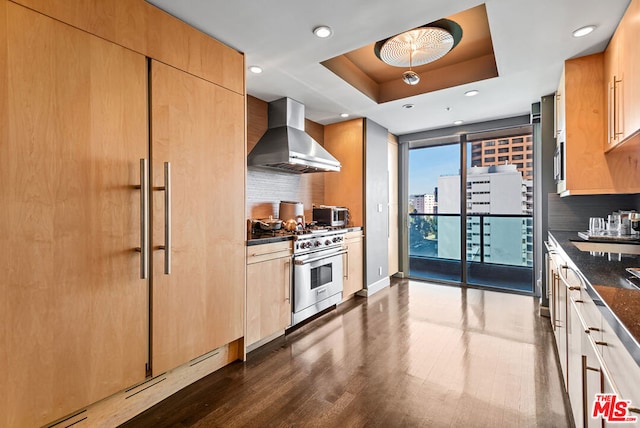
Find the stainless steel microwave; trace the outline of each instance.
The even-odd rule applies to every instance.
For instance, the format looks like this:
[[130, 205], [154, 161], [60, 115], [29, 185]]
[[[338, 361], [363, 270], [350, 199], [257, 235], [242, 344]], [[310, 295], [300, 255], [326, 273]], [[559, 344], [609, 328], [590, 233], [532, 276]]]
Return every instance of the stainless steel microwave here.
[[323, 206], [317, 207], [313, 207], [313, 220], [319, 225], [337, 227], [346, 227], [349, 220], [349, 216], [348, 209], [344, 207], [332, 206]]

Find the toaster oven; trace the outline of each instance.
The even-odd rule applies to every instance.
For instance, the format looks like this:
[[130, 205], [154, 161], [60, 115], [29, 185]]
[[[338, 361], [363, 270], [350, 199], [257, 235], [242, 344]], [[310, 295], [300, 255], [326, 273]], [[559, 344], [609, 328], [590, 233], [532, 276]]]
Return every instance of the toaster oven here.
[[336, 227], [345, 227], [348, 225], [349, 217], [348, 209], [344, 207], [332, 206], [323, 206], [317, 207], [313, 207], [313, 221], [317, 223], [318, 225]]

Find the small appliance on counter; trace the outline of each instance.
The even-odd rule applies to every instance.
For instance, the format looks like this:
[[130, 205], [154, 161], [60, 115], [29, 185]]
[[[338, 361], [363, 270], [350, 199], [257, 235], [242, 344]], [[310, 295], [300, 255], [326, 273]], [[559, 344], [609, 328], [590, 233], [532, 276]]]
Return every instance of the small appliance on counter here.
[[320, 205], [319, 207], [313, 206], [313, 221], [319, 225], [335, 227], [347, 227], [349, 220], [349, 213], [347, 207], [331, 206]]
[[299, 229], [304, 229], [305, 225], [304, 206], [302, 202], [281, 201], [279, 205], [279, 217], [288, 224], [290, 220], [294, 220], [298, 228]]

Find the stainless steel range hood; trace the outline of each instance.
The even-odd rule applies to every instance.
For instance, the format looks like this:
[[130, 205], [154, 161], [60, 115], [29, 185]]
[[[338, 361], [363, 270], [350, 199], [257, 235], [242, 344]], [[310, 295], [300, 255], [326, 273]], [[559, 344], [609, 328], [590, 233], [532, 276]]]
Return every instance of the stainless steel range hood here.
[[304, 105], [290, 98], [281, 98], [268, 104], [268, 129], [248, 155], [248, 166], [257, 166], [273, 168], [295, 173], [303, 173], [340, 171], [340, 162], [336, 159], [308, 134], [304, 130]]

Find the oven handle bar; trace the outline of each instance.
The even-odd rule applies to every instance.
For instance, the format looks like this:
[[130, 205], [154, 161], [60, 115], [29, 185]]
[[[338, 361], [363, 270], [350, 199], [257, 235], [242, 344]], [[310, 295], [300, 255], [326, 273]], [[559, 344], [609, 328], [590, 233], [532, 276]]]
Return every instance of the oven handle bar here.
[[347, 253], [347, 250], [341, 250], [330, 254], [326, 254], [322, 256], [315, 258], [303, 260], [296, 260], [295, 259], [294, 264], [299, 266], [311, 263], [331, 257], [344, 254]]

